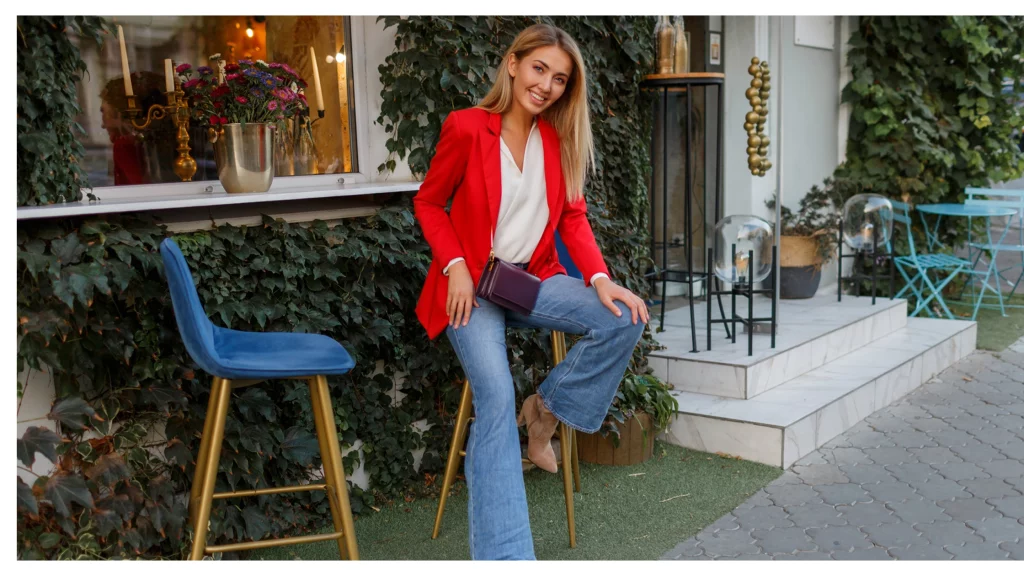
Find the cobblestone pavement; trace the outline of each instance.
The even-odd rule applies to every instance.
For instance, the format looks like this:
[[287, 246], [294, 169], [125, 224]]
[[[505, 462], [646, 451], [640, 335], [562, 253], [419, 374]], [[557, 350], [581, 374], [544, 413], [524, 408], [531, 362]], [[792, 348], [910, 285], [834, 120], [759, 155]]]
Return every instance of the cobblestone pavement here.
[[665, 554], [661, 559], [1024, 559], [1024, 337], [1003, 353], [976, 352], [897, 402], [873, 414], [802, 460], [729, 514]]

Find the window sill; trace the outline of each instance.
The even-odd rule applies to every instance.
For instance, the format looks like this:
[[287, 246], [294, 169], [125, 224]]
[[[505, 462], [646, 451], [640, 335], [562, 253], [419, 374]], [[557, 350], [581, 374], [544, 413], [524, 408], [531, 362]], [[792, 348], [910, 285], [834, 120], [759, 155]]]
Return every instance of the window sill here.
[[413, 192], [419, 190], [420, 182], [407, 182], [385, 183], [364, 183], [336, 184], [332, 186], [311, 186], [271, 190], [265, 193], [227, 194], [222, 190], [191, 192], [179, 194], [162, 194], [158, 197], [147, 196], [123, 197], [105, 200], [91, 201], [85, 199], [81, 201], [55, 205], [23, 207], [17, 209], [17, 220], [23, 220], [146, 211], [223, 206], [275, 202], [335, 198], [407, 192]]

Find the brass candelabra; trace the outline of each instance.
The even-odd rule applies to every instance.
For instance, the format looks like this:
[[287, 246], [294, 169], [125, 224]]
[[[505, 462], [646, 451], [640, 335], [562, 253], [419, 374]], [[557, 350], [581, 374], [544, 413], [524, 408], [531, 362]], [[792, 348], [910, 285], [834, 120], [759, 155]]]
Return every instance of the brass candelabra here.
[[768, 111], [767, 102], [770, 90], [770, 72], [768, 63], [760, 61], [757, 57], [753, 57], [747, 72], [753, 77], [750, 86], [746, 91], [746, 97], [750, 102], [752, 110], [746, 114], [744, 127], [748, 135], [747, 147], [748, 161], [748, 166], [752, 174], [756, 176], [763, 176], [771, 169], [772, 165], [767, 156], [770, 140], [768, 136], [764, 134], [764, 127]]
[[190, 182], [197, 171], [197, 164], [190, 154], [189, 137], [188, 131], [190, 116], [190, 110], [187, 100], [180, 84], [180, 80], [176, 78], [174, 83], [175, 91], [166, 93], [168, 105], [155, 104], [150, 106], [143, 117], [143, 111], [136, 106], [136, 96], [127, 96], [128, 104], [127, 113], [132, 125], [136, 130], [143, 131], [147, 129], [153, 121], [159, 121], [166, 117], [168, 113], [173, 114], [172, 119], [177, 130], [176, 140], [178, 154], [173, 164], [173, 171], [183, 182]]

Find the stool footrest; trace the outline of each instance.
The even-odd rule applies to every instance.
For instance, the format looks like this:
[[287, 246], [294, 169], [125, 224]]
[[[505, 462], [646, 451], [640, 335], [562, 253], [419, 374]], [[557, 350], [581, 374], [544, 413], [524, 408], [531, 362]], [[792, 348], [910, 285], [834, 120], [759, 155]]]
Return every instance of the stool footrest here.
[[310, 484], [306, 485], [291, 486], [235, 491], [231, 492], [213, 493], [213, 500], [232, 498], [236, 498], [272, 494], [276, 494], [320, 490], [326, 490], [326, 484]]
[[326, 534], [321, 534], [282, 538], [231, 544], [218, 545], [205, 547], [204, 553], [208, 554], [259, 549], [280, 546], [318, 542], [330, 540], [337, 540], [343, 536], [343, 532], [333, 532]]

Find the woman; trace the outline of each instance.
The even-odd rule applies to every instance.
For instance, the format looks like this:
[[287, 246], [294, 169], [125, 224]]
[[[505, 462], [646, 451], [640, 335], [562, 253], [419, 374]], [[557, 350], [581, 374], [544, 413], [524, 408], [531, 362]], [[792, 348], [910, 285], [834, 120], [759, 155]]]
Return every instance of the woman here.
[[[517, 422], [528, 427], [530, 460], [543, 470], [558, 471], [550, 440], [559, 420], [578, 431], [595, 432], [602, 423], [649, 315], [642, 299], [612, 281], [588, 221], [582, 192], [584, 176], [593, 159], [584, 63], [575, 41], [559, 28], [540, 24], [521, 31], [502, 59], [494, 86], [477, 107], [450, 113], [443, 124], [433, 161], [414, 200], [415, 213], [434, 256], [417, 308], [417, 315], [431, 339], [446, 331], [472, 387], [476, 418], [469, 435], [465, 467], [469, 493], [470, 552], [473, 559], [534, 559], [534, 553], [523, 480]], [[508, 323], [550, 329], [584, 336], [525, 403], [518, 418], [515, 414], [515, 391], [506, 354], [505, 330]], [[524, 316], [475, 297], [475, 289], [493, 246], [495, 257], [524, 268], [542, 280], [534, 311]], [[568, 278], [558, 260], [553, 237], [557, 229], [585, 280]]]

